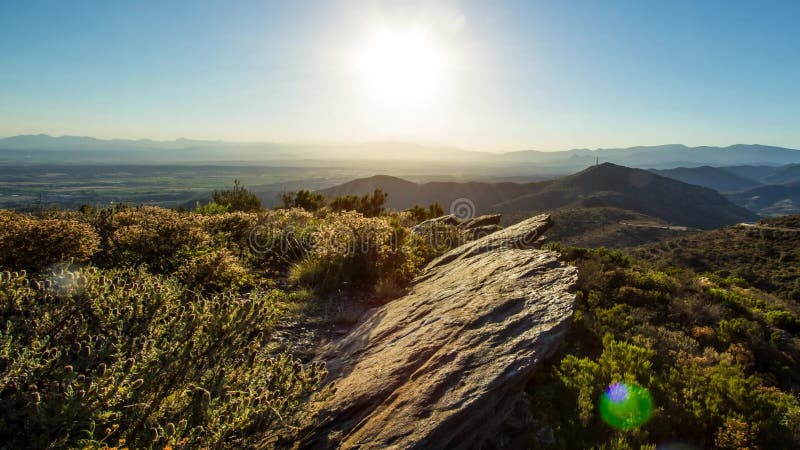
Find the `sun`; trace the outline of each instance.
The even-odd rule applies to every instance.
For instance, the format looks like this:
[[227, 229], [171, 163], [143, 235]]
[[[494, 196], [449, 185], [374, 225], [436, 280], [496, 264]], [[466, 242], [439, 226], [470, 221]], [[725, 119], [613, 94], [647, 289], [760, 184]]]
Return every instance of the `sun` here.
[[431, 100], [435, 95], [442, 77], [442, 55], [424, 33], [416, 31], [384, 31], [375, 35], [361, 52], [357, 60], [357, 68], [364, 88], [373, 99], [392, 105], [404, 105], [423, 104]]

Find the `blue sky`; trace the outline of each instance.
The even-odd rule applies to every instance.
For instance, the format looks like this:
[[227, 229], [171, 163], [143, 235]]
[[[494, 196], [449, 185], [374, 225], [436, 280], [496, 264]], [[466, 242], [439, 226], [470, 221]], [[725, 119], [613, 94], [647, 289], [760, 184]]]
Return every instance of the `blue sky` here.
[[[442, 2], [290, 1], [77, 1], [1, 1], [0, 6], [0, 136], [31, 133], [86, 135], [108, 138], [190, 138], [244, 141], [347, 142], [402, 140], [488, 150], [591, 148], [676, 143], [703, 145], [758, 143], [800, 148], [800, 2], [676, 1], [448, 1]], [[389, 104], [368, 94], [355, 60], [375, 39], [376, 31], [401, 32], [421, 29], [441, 62], [435, 83], [423, 102]]]

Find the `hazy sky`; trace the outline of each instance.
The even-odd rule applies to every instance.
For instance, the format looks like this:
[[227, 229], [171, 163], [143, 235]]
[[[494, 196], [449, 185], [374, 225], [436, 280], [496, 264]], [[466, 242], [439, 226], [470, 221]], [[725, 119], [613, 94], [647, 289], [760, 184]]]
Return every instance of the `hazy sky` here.
[[704, 145], [755, 143], [800, 147], [800, 1], [448, 1], [444, 2], [278, 1], [79, 1], [1, 0], [0, 5], [0, 136], [33, 133], [88, 135], [107, 138], [204, 139], [334, 142], [403, 140], [487, 150], [592, 148], [673, 143]]

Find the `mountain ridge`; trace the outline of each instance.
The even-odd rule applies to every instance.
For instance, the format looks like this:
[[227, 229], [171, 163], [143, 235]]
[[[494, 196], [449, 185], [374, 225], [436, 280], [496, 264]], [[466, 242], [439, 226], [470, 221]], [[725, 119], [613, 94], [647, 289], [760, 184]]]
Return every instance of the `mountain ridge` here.
[[[327, 144], [267, 142], [231, 142], [219, 140], [197, 140], [182, 138], [173, 140], [129, 139], [103, 139], [87, 136], [52, 136], [45, 134], [29, 134], [0, 138], [0, 156], [14, 160], [34, 159], [48, 162], [59, 161], [68, 155], [47, 152], [78, 152], [73, 156], [85, 161], [103, 160], [104, 153], [139, 151], [124, 155], [125, 160], [215, 161], [232, 159], [231, 151], [242, 160], [298, 159], [306, 158], [339, 160], [356, 159], [399, 160], [444, 160], [453, 159], [490, 164], [532, 164], [571, 167], [585, 166], [597, 160], [641, 168], [670, 168], [682, 166], [765, 164], [769, 165], [800, 164], [800, 150], [789, 148], [757, 144], [735, 144], [724, 147], [704, 146], [689, 147], [683, 144], [672, 144], [618, 148], [573, 149], [556, 151], [522, 150], [495, 153], [440, 145], [426, 145], [407, 142], [382, 141], [341, 144]], [[8, 152], [30, 152], [16, 157]], [[162, 154], [165, 149], [175, 153]]]
[[[736, 205], [712, 189], [688, 184], [643, 170], [605, 163], [568, 176], [535, 183], [453, 183], [433, 182], [418, 184], [399, 179], [380, 176], [359, 179], [319, 191], [328, 197], [344, 195], [363, 195], [379, 187], [389, 194], [387, 206], [403, 210], [417, 204], [439, 203], [446, 209], [457, 203], [470, 205], [473, 213], [537, 213], [567, 207], [612, 207], [634, 211], [675, 224], [698, 228], [714, 228], [739, 222], [754, 220], [758, 217], [744, 208]], [[388, 185], [382, 181], [392, 181]]]
[[661, 170], [651, 169], [653, 173], [687, 183], [707, 187], [723, 193], [730, 192], [738, 192], [758, 187], [764, 184], [752, 178], [743, 176], [722, 168], [705, 165], [703, 166], [690, 168], [682, 167]]

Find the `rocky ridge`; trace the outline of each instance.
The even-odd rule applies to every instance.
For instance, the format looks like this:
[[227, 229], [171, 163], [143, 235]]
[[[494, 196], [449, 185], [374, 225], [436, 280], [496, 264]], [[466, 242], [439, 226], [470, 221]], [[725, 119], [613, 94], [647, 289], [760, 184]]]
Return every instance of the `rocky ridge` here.
[[554, 352], [568, 328], [573, 311], [574, 296], [571, 291], [577, 280], [577, 269], [560, 261], [556, 253], [537, 249], [542, 234], [550, 225], [549, 215], [540, 215], [458, 247], [430, 263], [415, 282], [407, 295], [367, 312], [349, 334], [329, 345], [321, 357], [327, 364], [337, 391], [321, 407], [318, 426], [301, 446], [305, 448], [474, 448], [489, 437], [506, 419], [534, 371]]

